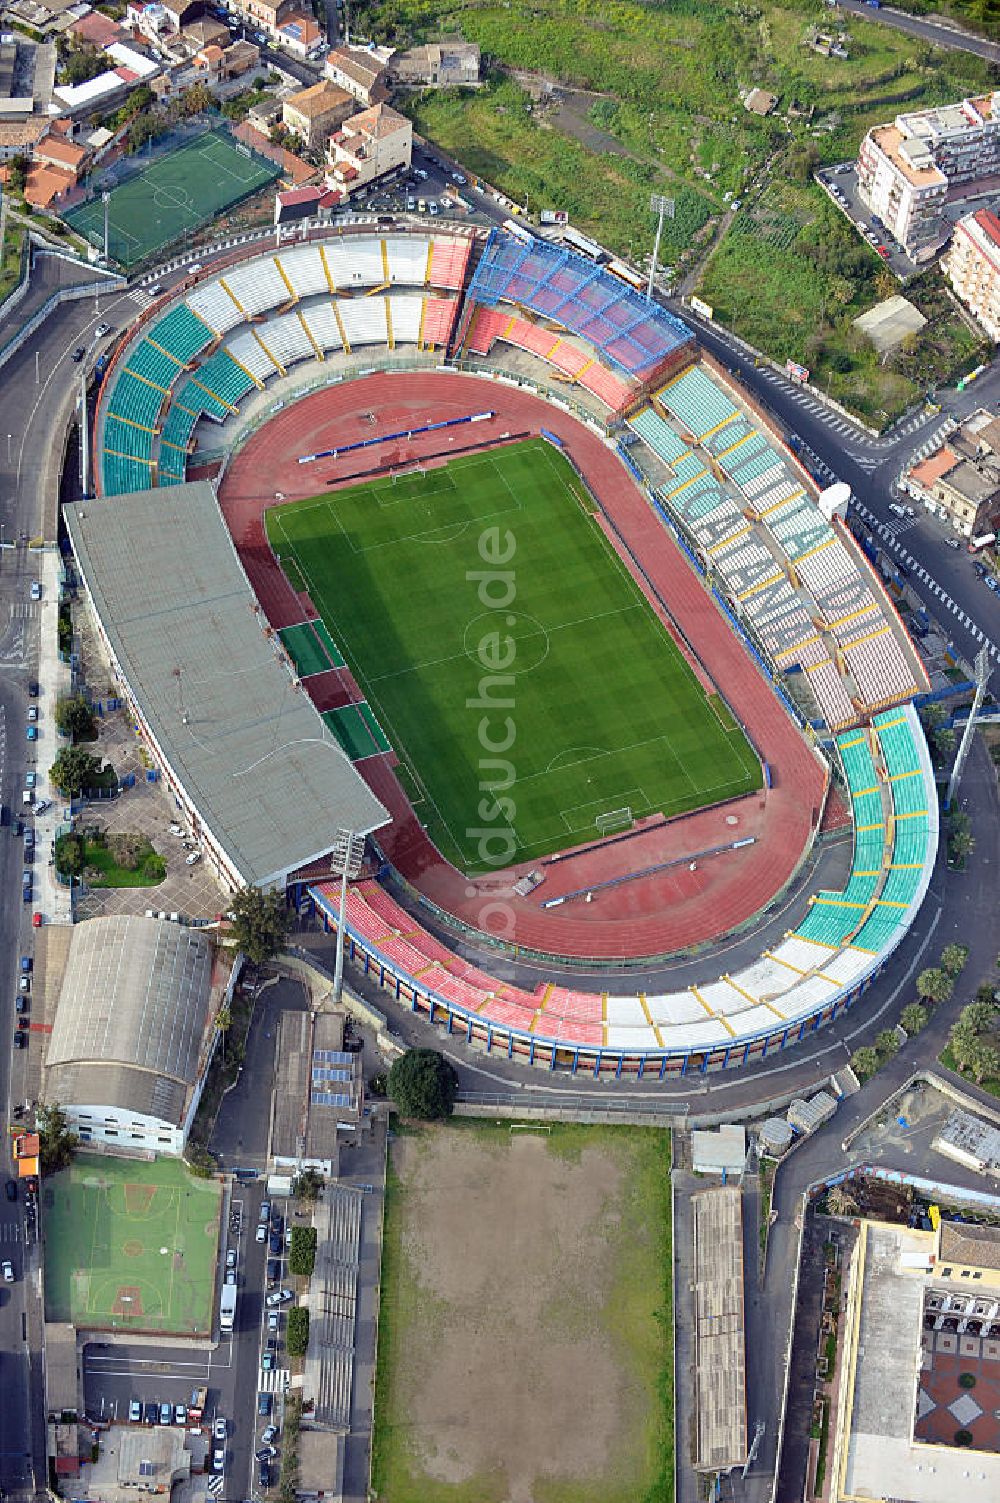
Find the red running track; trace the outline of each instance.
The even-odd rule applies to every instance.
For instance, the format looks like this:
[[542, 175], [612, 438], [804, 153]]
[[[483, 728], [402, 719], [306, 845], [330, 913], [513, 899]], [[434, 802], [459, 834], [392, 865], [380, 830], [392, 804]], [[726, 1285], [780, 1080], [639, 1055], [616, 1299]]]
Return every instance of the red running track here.
[[[514, 896], [510, 888], [527, 866], [469, 880], [443, 859], [420, 825], [392, 771], [392, 756], [369, 758], [358, 767], [394, 818], [378, 838], [389, 859], [420, 892], [462, 921], [526, 947], [557, 955], [606, 959], [664, 954], [709, 942], [751, 919], [792, 877], [820, 816], [826, 785], [826, 772], [616, 454], [597, 435], [569, 414], [524, 390], [452, 372], [369, 375], [313, 393], [271, 420], [233, 457], [220, 489], [220, 505], [257, 598], [275, 628], [316, 614], [310, 602], [290, 588], [267, 545], [262, 512], [277, 499], [293, 501], [355, 479], [373, 464], [373, 450], [300, 466], [299, 455], [486, 409], [495, 415], [475, 428], [476, 446], [547, 429], [557, 434], [613, 523], [621, 556], [633, 553], [666, 607], [675, 630], [698, 658], [705, 676], [719, 686], [771, 772], [773, 787], [742, 799], [666, 822], [654, 820], [630, 840], [585, 850], [546, 870], [545, 883], [527, 899]], [[735, 852], [634, 879], [594, 898], [545, 911], [539, 901], [752, 835], [755, 843]], [[439, 432], [375, 450], [375, 464], [410, 464], [439, 452], [443, 436]], [[323, 707], [342, 701], [349, 674], [306, 680]], [[454, 453], [468, 443], [469, 429], [459, 428], [450, 435]]]

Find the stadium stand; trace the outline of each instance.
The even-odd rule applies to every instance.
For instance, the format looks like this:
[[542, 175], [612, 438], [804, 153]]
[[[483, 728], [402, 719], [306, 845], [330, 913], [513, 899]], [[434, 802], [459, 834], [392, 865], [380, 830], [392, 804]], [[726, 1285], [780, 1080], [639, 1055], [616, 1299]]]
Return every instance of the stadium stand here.
[[631, 286], [571, 251], [540, 239], [521, 240], [495, 227], [469, 285], [469, 303], [495, 309], [500, 302], [515, 303], [556, 323], [584, 339], [598, 354], [635, 380], [650, 379], [693, 340], [688, 329], [664, 309], [649, 303]]
[[503, 310], [487, 308], [477, 308], [466, 344], [467, 353], [487, 356], [498, 338], [545, 361], [562, 374], [584, 386], [613, 412], [618, 412], [634, 398], [637, 390], [600, 365], [584, 351], [552, 331]]
[[343, 301], [337, 306], [348, 342], [352, 346], [376, 343], [388, 343], [388, 328], [386, 314], [386, 299], [376, 297]]
[[[225, 354], [231, 359], [237, 362], [251, 378], [254, 384], [259, 385], [278, 370], [278, 363], [256, 336], [256, 330], [245, 330], [240, 332], [222, 347]], [[268, 335], [272, 334], [273, 324], [268, 323]]]
[[194, 384], [229, 410], [235, 410], [238, 402], [254, 384], [250, 375], [221, 349], [201, 366], [191, 377]]
[[438, 297], [426, 297], [424, 301], [423, 317], [419, 332], [420, 340], [424, 347], [437, 347], [446, 348], [450, 343], [458, 308], [458, 300]]
[[435, 237], [431, 244], [429, 272], [425, 279], [433, 287], [457, 291], [463, 289], [471, 247], [471, 243], [467, 239]]
[[180, 302], [150, 328], [148, 338], [150, 342], [166, 352], [180, 365], [185, 366], [211, 342], [212, 336], [204, 323], [194, 315], [186, 304]]
[[737, 408], [710, 379], [698, 365], [694, 365], [656, 392], [656, 400], [668, 409], [699, 443], [708, 435], [715, 432], [738, 416]]
[[[927, 886], [936, 851], [937, 828], [931, 764], [914, 709], [908, 705], [877, 718], [872, 729], [854, 729], [837, 738], [837, 748], [853, 803], [865, 813], [857, 820], [851, 872], [843, 891], [818, 891], [798, 928], [741, 971], [670, 993], [625, 995], [587, 992], [557, 983], [541, 983], [531, 992], [491, 977], [485, 970], [453, 954], [376, 882], [366, 879], [348, 893], [348, 942], [355, 959], [401, 1002], [485, 1044], [549, 1063], [600, 1069], [706, 1069], [741, 1063], [784, 1045], [852, 1003], [895, 948]], [[924, 800], [924, 812], [895, 818], [896, 839], [890, 851], [889, 801], [905, 783], [907, 805]], [[327, 923], [337, 920], [339, 885], [333, 882], [309, 889]], [[910, 826], [921, 822], [920, 845]]]
[[200, 284], [187, 295], [186, 303], [193, 313], [200, 318], [215, 337], [223, 335], [243, 320], [244, 316], [238, 306], [217, 280], [210, 280]]
[[318, 245], [302, 245], [283, 250], [274, 258], [296, 295], [300, 298], [330, 293], [330, 285]]
[[242, 316], [248, 318], [288, 303], [292, 295], [286, 278], [282, 276], [278, 263], [274, 258], [264, 256], [232, 268], [219, 278], [219, 286], [224, 288], [236, 304]]

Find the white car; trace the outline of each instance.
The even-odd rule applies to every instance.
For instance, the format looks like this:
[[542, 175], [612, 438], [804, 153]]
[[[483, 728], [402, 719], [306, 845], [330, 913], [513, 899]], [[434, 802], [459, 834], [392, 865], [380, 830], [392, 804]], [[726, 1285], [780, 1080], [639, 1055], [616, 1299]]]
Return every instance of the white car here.
[[225, 1452], [224, 1448], [216, 1448], [213, 1453], [213, 1467], [215, 1471], [220, 1472], [224, 1470], [225, 1462]]
[[268, 1229], [266, 1224], [261, 1224], [256, 1227], [255, 1240], [258, 1243], [263, 1243], [267, 1237]]
[[8, 1260], [4, 1260], [0, 1268], [4, 1282], [14, 1282], [14, 1273], [12, 1263]]
[[42, 813], [51, 806], [51, 801], [43, 798], [36, 800], [34, 805], [35, 813], [38, 814]]
[[179, 823], [174, 822], [169, 825], [169, 832], [176, 837], [180, 838], [185, 835], [185, 830]]
[[227, 1435], [227, 1420], [223, 1417], [217, 1417], [214, 1422], [213, 1429], [213, 1436], [216, 1442], [225, 1442]]
[[201, 858], [201, 852], [196, 850], [191, 852], [185, 859], [185, 864], [190, 866], [198, 862]]

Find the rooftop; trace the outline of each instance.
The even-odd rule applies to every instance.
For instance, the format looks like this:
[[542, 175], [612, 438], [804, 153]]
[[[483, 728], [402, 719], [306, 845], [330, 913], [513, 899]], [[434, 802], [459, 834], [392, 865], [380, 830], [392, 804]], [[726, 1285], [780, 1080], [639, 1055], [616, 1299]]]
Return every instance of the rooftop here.
[[742, 1192], [739, 1186], [722, 1186], [692, 1194], [694, 1311], [695, 1470], [716, 1471], [744, 1462], [747, 1454], [747, 1426], [742, 1226]]
[[1000, 1228], [990, 1226], [942, 1221], [940, 1227], [940, 1237], [938, 1253], [939, 1264], [950, 1263], [987, 1270], [1000, 1270]]
[[345, 134], [364, 135], [371, 139], [385, 139], [399, 131], [412, 128], [409, 120], [386, 104], [380, 103], [351, 117], [344, 125]]
[[283, 104], [306, 118], [317, 118], [345, 105], [349, 106], [354, 104], [352, 96], [326, 80], [321, 81], [287, 97]]
[[166, 920], [118, 915], [91, 920], [75, 926], [46, 1058], [48, 1097], [75, 1105], [118, 1106], [180, 1125], [189, 1090], [200, 1074], [202, 1049], [211, 1016], [212, 947], [202, 933]]
[[[79, 566], [112, 649], [155, 742], [242, 882], [266, 886], [283, 882], [289, 872], [323, 858], [334, 845], [338, 826], [367, 834], [388, 822], [388, 815], [352, 765], [275, 649], [220, 515], [212, 486], [205, 481], [67, 506], [64, 514]], [[148, 579], [157, 579], [155, 602], [150, 599]]]

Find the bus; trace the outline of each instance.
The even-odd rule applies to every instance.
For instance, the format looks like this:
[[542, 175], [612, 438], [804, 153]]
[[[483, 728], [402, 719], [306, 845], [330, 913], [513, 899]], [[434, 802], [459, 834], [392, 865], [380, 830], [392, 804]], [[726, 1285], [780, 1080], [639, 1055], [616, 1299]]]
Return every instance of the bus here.
[[996, 534], [992, 532], [979, 536], [971, 538], [968, 544], [968, 551], [974, 554], [980, 552], [985, 548], [996, 543]]
[[637, 291], [645, 292], [646, 284], [642, 277], [624, 262], [613, 258], [604, 269]]
[[237, 1294], [236, 1284], [223, 1284], [220, 1303], [220, 1330], [222, 1334], [232, 1333], [234, 1329]]
[[571, 226], [567, 225], [562, 228], [560, 239], [565, 243], [597, 264], [602, 264], [608, 259], [607, 252], [596, 242], [583, 235]]

